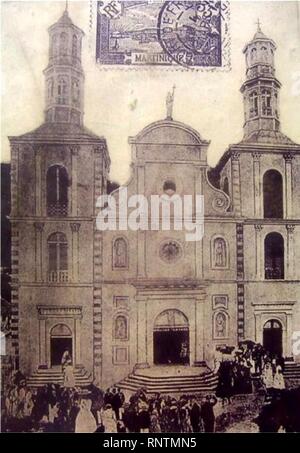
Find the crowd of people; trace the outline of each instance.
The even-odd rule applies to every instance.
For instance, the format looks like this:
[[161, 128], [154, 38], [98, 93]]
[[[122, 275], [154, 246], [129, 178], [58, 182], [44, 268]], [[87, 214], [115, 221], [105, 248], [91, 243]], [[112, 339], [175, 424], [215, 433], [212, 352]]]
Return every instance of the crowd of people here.
[[[19, 371], [14, 373], [3, 391], [1, 408], [2, 430], [6, 431], [29, 432], [79, 432], [84, 433], [105, 432], [114, 433], [119, 432], [174, 433], [215, 432], [215, 418], [214, 409], [219, 397], [224, 407], [226, 400], [229, 404], [233, 395], [250, 393], [254, 392], [253, 382], [258, 381], [265, 393], [265, 403], [270, 405], [263, 409], [257, 420], [263, 427], [268, 413], [272, 408], [287, 407], [284, 413], [289, 414], [293, 399], [290, 392], [284, 391], [285, 385], [283, 374], [284, 362], [281, 358], [268, 354], [261, 345], [246, 341], [237, 348], [228, 348], [220, 351], [221, 355], [217, 358], [215, 370], [219, 378], [215, 394], [183, 395], [175, 398], [174, 395], [149, 395], [142, 389], [130, 396], [128, 402], [121, 388], [114, 386], [104, 392], [93, 383], [83, 389], [76, 386], [72, 365], [72, 357], [67, 350], [63, 355], [61, 363], [64, 380], [63, 385], [55, 384], [48, 384], [43, 387], [35, 389], [28, 387], [25, 376]], [[295, 423], [289, 421], [288, 429]], [[285, 420], [290, 420], [287, 415]], [[299, 399], [299, 388], [297, 394]]]
[[93, 384], [89, 385], [84, 392], [80, 389], [61, 386], [57, 384], [49, 384], [35, 390], [28, 387], [25, 378], [21, 373], [17, 371], [3, 394], [2, 409], [2, 430], [10, 432], [75, 432], [82, 433], [105, 432], [113, 433], [120, 432], [148, 432], [152, 433], [169, 432], [187, 433], [198, 432], [213, 432], [215, 423], [214, 406], [217, 402], [217, 398], [213, 395], [184, 395], [178, 398], [164, 395], [147, 396], [145, 391], [141, 390], [131, 396], [128, 402], [125, 401], [125, 396], [119, 388], [113, 387], [104, 392]]
[[222, 399], [223, 405], [227, 402], [230, 403], [232, 396], [238, 394], [248, 394], [253, 392], [253, 382], [258, 382], [263, 385], [266, 393], [266, 398], [278, 395], [279, 396], [285, 387], [285, 383], [283, 374], [284, 368], [284, 359], [268, 352], [262, 346], [251, 341], [241, 343], [237, 348], [226, 348], [219, 350], [219, 355], [216, 359], [215, 372], [219, 377], [216, 395]]

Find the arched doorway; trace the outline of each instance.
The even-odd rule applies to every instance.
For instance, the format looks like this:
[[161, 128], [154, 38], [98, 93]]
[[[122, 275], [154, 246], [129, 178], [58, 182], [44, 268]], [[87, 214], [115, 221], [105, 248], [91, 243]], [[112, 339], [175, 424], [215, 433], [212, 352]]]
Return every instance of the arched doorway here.
[[281, 323], [277, 320], [271, 319], [264, 324], [263, 331], [263, 345], [266, 350], [273, 355], [282, 356], [282, 327]]
[[164, 311], [158, 315], [155, 322], [153, 336], [154, 365], [170, 365], [189, 364], [189, 325], [186, 316], [179, 310], [172, 309]]
[[61, 361], [63, 353], [67, 350], [69, 351], [72, 358], [73, 356], [72, 337], [72, 333], [70, 329], [67, 325], [63, 324], [58, 324], [52, 328], [50, 334], [50, 347], [51, 363], [51, 367], [61, 365]]

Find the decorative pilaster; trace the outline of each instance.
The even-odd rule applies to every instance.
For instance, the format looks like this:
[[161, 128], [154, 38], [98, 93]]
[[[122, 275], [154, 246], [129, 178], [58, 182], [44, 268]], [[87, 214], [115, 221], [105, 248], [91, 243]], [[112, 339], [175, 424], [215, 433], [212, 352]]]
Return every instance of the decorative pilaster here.
[[46, 317], [45, 319], [44, 317], [39, 319], [39, 368], [41, 369], [45, 369], [47, 368], [46, 347], [47, 342], [46, 331]]
[[237, 258], [237, 281], [238, 279], [237, 288], [237, 323], [238, 341], [244, 340], [245, 330], [245, 306], [244, 283], [243, 284], [244, 276], [244, 245], [243, 228], [243, 224], [236, 224], [236, 236]]
[[[203, 263], [203, 240], [197, 241], [195, 241], [195, 277], [198, 278], [203, 278], [204, 274]], [[196, 195], [199, 194], [203, 194], [203, 179], [204, 181], [203, 172], [203, 168], [201, 167], [195, 167], [195, 183], [194, 192]]]
[[261, 233], [263, 226], [260, 224], [256, 224], [255, 226], [254, 224], [255, 232], [255, 269], [256, 279], [258, 280], [262, 280], [263, 278], [263, 273], [262, 271], [263, 267], [262, 265], [264, 260], [262, 254], [262, 242]]
[[293, 218], [292, 193], [292, 161], [294, 157], [292, 153], [286, 153], [284, 154], [285, 164], [285, 185], [286, 189], [285, 194], [285, 204], [286, 208], [285, 217], [289, 219], [289, 218]]
[[79, 235], [80, 223], [70, 223], [70, 227], [72, 232], [72, 266], [73, 282], [78, 282], [79, 278]]
[[11, 216], [13, 216], [17, 215], [18, 211], [18, 180], [19, 166], [18, 162], [19, 156], [19, 146], [15, 145], [12, 145], [11, 148]]
[[71, 148], [71, 167], [72, 171], [71, 202], [71, 213], [72, 217], [76, 217], [78, 214], [78, 160], [79, 146], [74, 146], [72, 147]]
[[[103, 240], [102, 231], [98, 231], [96, 227], [96, 222], [94, 222], [94, 275], [93, 280], [94, 280], [93, 303], [93, 346], [94, 368], [94, 378], [99, 385], [101, 385], [102, 379], [102, 242]], [[99, 196], [102, 195], [103, 183], [103, 162], [102, 147], [98, 146], [94, 148], [94, 212], [97, 217], [97, 212], [96, 203]]]
[[[146, 276], [146, 254], [145, 250], [146, 244], [146, 232], [138, 229], [137, 234], [137, 271], [138, 277], [143, 278]], [[137, 194], [141, 194], [145, 193], [145, 166], [139, 164], [137, 167]]]
[[287, 250], [286, 265], [287, 273], [286, 277], [289, 281], [294, 279], [294, 231], [295, 225], [289, 224], [286, 225], [287, 233]]
[[75, 317], [74, 322], [74, 329], [75, 349], [75, 365], [81, 365], [81, 318], [79, 317]]
[[134, 368], [145, 368], [149, 367], [147, 355], [147, 301], [146, 297], [142, 296], [138, 296], [136, 299], [137, 307], [137, 346], [136, 344], [137, 350], [137, 362]]
[[42, 159], [39, 148], [37, 146], [35, 149], [35, 215], [39, 217], [42, 215]]
[[232, 189], [233, 203], [234, 211], [237, 216], [241, 216], [241, 204], [240, 183], [240, 163], [239, 161], [240, 153], [236, 152], [233, 152], [231, 156], [232, 174]]
[[12, 342], [12, 346], [14, 350], [14, 365], [15, 369], [19, 369], [19, 231], [17, 225], [14, 223], [12, 223], [11, 228], [11, 258], [12, 262], [11, 269], [11, 297], [12, 303], [11, 320]]
[[34, 223], [35, 233], [35, 282], [39, 282], [43, 281], [42, 257], [43, 241], [43, 235], [44, 223], [40, 222], [36, 222]]
[[258, 218], [262, 218], [261, 207], [261, 195], [260, 174], [260, 160], [261, 154], [256, 152], [252, 153], [253, 161], [253, 176], [254, 198], [254, 217]]

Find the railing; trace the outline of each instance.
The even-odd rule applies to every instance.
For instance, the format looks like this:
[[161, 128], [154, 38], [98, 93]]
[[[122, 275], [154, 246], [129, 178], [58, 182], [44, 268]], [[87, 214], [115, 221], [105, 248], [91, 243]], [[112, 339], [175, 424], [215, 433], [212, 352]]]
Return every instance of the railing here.
[[53, 216], [61, 217], [69, 215], [68, 214], [68, 204], [66, 203], [57, 202], [55, 203], [49, 203], [47, 207], [47, 215], [52, 217]]
[[265, 279], [271, 280], [284, 279], [284, 273], [282, 268], [276, 267], [272, 268], [270, 267], [266, 267], [265, 270]]
[[68, 275], [68, 271], [66, 270], [61, 270], [57, 271], [50, 271], [48, 274], [48, 281], [51, 283], [67, 283], [69, 280]]

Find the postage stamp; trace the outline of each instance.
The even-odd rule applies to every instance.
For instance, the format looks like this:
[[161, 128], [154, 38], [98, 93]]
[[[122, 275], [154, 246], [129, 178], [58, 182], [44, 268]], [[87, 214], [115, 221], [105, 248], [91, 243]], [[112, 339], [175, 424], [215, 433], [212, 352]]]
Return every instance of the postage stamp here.
[[122, 66], [128, 67], [133, 66], [147, 67], [162, 66], [177, 68], [214, 70], [230, 68], [230, 37], [229, 20], [230, 16], [229, 1], [170, 1], [156, 0], [140, 1], [106, 0], [97, 2], [96, 60], [99, 65]]

